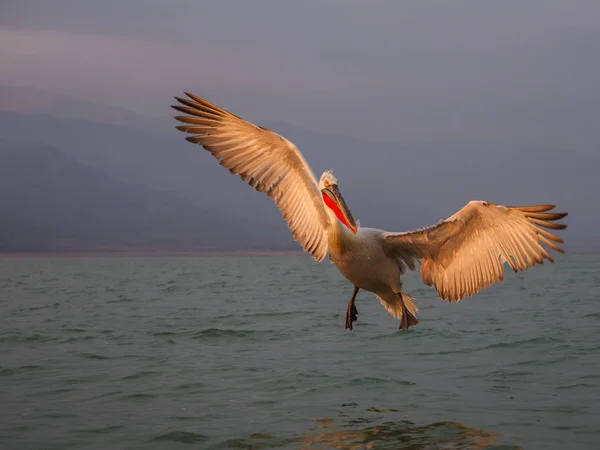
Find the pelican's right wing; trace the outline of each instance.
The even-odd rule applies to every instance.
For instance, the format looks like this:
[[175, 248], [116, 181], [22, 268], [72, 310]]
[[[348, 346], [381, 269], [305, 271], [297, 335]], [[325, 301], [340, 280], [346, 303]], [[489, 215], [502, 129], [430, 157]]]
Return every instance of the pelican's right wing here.
[[315, 260], [322, 261], [328, 253], [328, 239], [327, 232], [330, 225], [316, 180], [310, 168], [295, 145], [281, 136], [267, 129], [255, 125], [220, 108], [197, 96], [187, 93], [188, 99], [175, 97], [183, 106], [173, 104], [173, 108], [188, 115], [174, 117], [187, 125], [176, 126], [177, 129], [195, 135], [185, 138], [190, 142], [201, 145], [213, 155], [226, 168], [259, 191], [268, 195], [280, 209], [294, 237]]

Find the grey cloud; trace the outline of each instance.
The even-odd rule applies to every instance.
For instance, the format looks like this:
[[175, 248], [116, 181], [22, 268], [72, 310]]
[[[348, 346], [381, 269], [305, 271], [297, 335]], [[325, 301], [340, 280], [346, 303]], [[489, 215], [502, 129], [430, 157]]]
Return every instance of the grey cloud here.
[[[167, 98], [183, 90], [193, 90], [251, 119], [279, 118], [310, 129], [359, 136], [368, 140], [425, 143], [456, 141], [488, 142], [597, 151], [600, 135], [590, 118], [600, 115], [600, 93], [596, 87], [600, 60], [600, 3], [591, 0], [561, 1], [552, 0], [487, 2], [475, 1], [384, 1], [372, 2], [332, 0], [295, 2], [245, 1], [141, 0], [94, 2], [75, 0], [20, 0], [1, 5], [0, 27], [13, 33], [15, 46], [0, 49], [3, 58], [11, 61], [10, 69], [0, 74], [0, 83], [15, 84], [24, 80], [31, 85], [118, 104], [151, 114], [168, 114]], [[56, 56], [43, 50], [44, 33], [59, 33], [68, 44], [57, 65]], [[26, 33], [39, 33], [40, 53], [33, 55], [19, 51]]]

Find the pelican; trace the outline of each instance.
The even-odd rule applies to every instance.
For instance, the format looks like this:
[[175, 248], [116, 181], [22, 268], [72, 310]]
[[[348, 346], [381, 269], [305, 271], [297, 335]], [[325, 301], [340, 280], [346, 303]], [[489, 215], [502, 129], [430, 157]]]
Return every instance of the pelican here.
[[353, 286], [353, 292], [347, 305], [345, 327], [352, 330], [358, 314], [355, 301], [360, 289], [374, 293], [384, 308], [400, 322], [399, 329], [404, 330], [419, 323], [416, 317], [418, 310], [413, 298], [402, 290], [401, 276], [408, 270], [415, 271], [419, 263], [423, 283], [435, 288], [440, 298], [449, 302], [457, 302], [503, 280], [505, 262], [516, 272], [525, 270], [546, 260], [555, 262], [542, 244], [555, 251], [564, 252], [557, 244], [565, 241], [543, 228], [554, 230], [565, 229], [567, 225], [553, 221], [566, 217], [567, 213], [550, 212], [555, 205], [505, 206], [484, 201], [470, 201], [452, 216], [432, 226], [409, 232], [392, 232], [360, 226], [342, 196], [337, 179], [331, 171], [325, 171], [318, 182], [299, 150], [292, 142], [272, 131], [249, 122], [195, 95], [185, 92], [187, 98], [175, 97], [178, 104], [171, 107], [184, 114], [174, 118], [184, 124], [175, 127], [180, 131], [192, 134], [185, 140], [202, 146], [226, 168], [258, 191], [268, 195], [280, 210], [294, 238], [315, 261], [321, 262], [329, 255], [330, 260]]

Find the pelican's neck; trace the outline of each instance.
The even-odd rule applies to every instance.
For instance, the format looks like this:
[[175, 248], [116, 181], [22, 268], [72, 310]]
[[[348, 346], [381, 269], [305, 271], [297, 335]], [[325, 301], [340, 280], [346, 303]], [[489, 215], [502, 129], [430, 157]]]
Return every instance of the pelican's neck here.
[[338, 254], [347, 250], [357, 239], [357, 238], [353, 232], [337, 218], [335, 214], [329, 207], [325, 206], [331, 225], [328, 236], [330, 253]]

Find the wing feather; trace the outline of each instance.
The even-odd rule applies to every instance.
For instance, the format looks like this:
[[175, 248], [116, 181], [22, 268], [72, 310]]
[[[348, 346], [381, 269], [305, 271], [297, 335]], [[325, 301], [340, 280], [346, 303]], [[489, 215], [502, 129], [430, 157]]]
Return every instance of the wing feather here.
[[554, 205], [540, 205], [516, 207], [499, 205], [480, 201], [472, 201], [454, 215], [432, 227], [408, 233], [388, 233], [384, 235], [384, 244], [387, 252], [403, 259], [421, 259], [421, 275], [424, 283], [435, 287], [441, 298], [450, 301], [458, 301], [465, 297], [469, 297], [504, 279], [504, 261], [516, 272], [526, 270], [536, 264], [542, 264], [544, 259], [554, 261], [542, 244], [558, 252], [565, 252], [557, 245], [565, 241], [541, 227], [556, 230], [566, 229], [566, 225], [555, 221], [566, 217], [567, 213], [546, 212], [554, 209]]
[[181, 105], [171, 105], [174, 109], [185, 114], [174, 117], [184, 125], [175, 126], [179, 131], [194, 134], [185, 138], [189, 142], [201, 145], [217, 159], [219, 163], [258, 191], [266, 194], [277, 204], [295, 239], [317, 261], [323, 260], [328, 253], [328, 242], [327, 233], [330, 225], [318, 187], [317, 182], [310, 168], [295, 145], [281, 136], [265, 128], [257, 126], [193, 94], [185, 93], [188, 98], [174, 97]]

